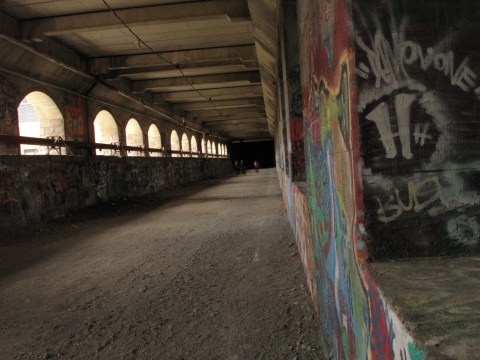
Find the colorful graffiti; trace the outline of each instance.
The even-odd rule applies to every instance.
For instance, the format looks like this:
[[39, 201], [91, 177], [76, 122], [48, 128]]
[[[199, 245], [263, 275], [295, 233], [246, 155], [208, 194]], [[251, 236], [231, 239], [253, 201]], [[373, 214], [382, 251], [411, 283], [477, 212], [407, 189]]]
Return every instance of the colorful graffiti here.
[[[302, 191], [279, 167], [286, 205], [311, 293], [322, 328], [323, 340], [330, 359], [423, 359], [425, 355], [422, 349], [416, 346], [377, 288], [366, 267], [367, 252], [365, 222], [360, 164], [360, 130], [358, 114], [355, 108], [357, 97], [350, 8], [348, 1], [306, 0], [300, 2], [301, 55], [303, 112], [305, 136], [306, 191]], [[410, 203], [402, 201], [404, 213], [432, 205], [441, 196], [435, 192], [429, 194], [427, 188], [438, 183], [430, 179], [422, 182], [413, 181], [409, 189]], [[414, 127], [418, 134], [418, 144], [427, 142], [428, 129]], [[285, 143], [280, 128], [277, 132], [277, 151], [281, 151]], [[426, 194], [432, 197], [425, 199]]]
[[325, 333], [334, 334], [326, 341], [333, 353], [333, 357], [339, 359], [367, 358], [368, 350], [369, 307], [357, 262], [354, 245], [356, 216], [353, 161], [350, 140], [351, 133], [350, 96], [347, 65], [341, 67], [340, 84], [336, 84], [338, 90], [334, 93], [322, 82], [312, 82], [306, 106], [307, 123], [306, 150], [307, 154], [308, 211], [311, 222], [314, 245], [317, 297], [322, 317], [322, 324]]

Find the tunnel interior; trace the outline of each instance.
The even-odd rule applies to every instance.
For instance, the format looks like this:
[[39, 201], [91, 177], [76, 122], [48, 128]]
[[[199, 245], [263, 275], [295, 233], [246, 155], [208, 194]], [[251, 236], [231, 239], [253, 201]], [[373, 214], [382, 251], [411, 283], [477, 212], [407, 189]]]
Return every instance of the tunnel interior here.
[[254, 168], [254, 161], [256, 160], [260, 163], [260, 167], [267, 168], [271, 168], [275, 167], [275, 149], [273, 140], [264, 141], [234, 142], [230, 144], [231, 152], [230, 156], [233, 162], [243, 160], [247, 169], [251, 169]]

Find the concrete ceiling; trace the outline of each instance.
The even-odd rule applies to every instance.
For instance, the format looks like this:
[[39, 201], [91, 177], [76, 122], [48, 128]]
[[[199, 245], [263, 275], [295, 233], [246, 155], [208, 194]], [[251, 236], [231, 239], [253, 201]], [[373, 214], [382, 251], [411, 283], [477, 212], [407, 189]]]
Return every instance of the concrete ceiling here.
[[50, 1], [28, 0], [2, 0], [0, 4], [0, 10], [17, 20], [16, 37], [23, 42], [35, 46], [47, 41], [56, 42], [76, 51], [86, 60], [85, 72], [99, 81], [132, 97], [151, 107], [159, 108], [174, 114], [197, 127], [232, 140], [249, 140], [270, 138], [274, 130], [276, 101], [275, 89], [277, 65], [277, 22], [278, 0], [211, 0], [199, 1], [177, 0], [62, 0]]

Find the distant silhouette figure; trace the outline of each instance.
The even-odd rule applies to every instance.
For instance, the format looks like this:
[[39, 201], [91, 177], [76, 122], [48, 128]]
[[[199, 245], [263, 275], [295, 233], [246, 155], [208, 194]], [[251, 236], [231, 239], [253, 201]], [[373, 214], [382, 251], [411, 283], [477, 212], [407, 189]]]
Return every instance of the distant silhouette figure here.
[[244, 174], [246, 173], [245, 165], [242, 159], [240, 162], [240, 169], [243, 175]]
[[240, 166], [237, 159], [236, 161], [235, 159], [234, 168], [237, 175], [240, 174]]
[[256, 160], [255, 159], [254, 164], [255, 172], [258, 173], [259, 171], [260, 163]]

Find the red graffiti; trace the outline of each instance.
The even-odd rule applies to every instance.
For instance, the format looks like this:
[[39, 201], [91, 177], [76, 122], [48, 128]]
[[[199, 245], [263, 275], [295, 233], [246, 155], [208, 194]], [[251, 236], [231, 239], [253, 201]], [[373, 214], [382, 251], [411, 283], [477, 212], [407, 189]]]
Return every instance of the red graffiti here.
[[385, 305], [381, 298], [374, 281], [369, 274], [365, 274], [365, 279], [368, 283], [368, 294], [370, 306], [370, 344], [372, 359], [380, 359], [385, 360], [394, 359], [393, 340], [394, 336], [391, 332], [387, 316], [385, 312]]
[[79, 98], [71, 98], [71, 104], [65, 106], [65, 128], [66, 138], [70, 140], [78, 140], [80, 141], [85, 139], [85, 118], [84, 113], [81, 102]]

